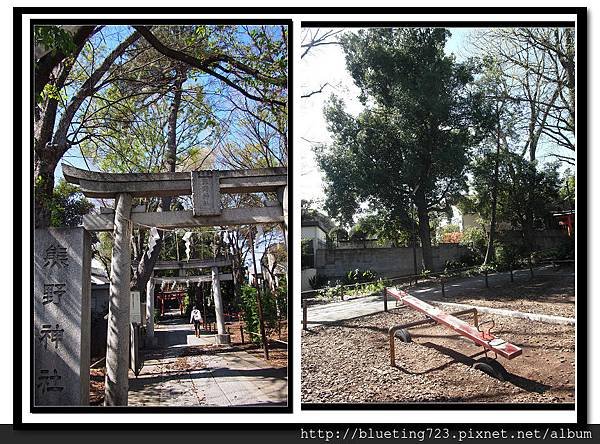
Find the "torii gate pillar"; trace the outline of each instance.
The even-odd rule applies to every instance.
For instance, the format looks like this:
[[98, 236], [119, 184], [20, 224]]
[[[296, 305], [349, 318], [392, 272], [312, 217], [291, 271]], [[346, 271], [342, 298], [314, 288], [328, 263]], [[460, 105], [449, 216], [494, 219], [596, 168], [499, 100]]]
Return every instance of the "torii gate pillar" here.
[[288, 240], [287, 232], [288, 234], [288, 190], [286, 185], [283, 189], [280, 188], [277, 193], [278, 199], [282, 206], [282, 210], [283, 216], [284, 221], [282, 227], [283, 228], [285, 244], [287, 245]]
[[129, 342], [130, 334], [130, 292], [131, 270], [131, 247], [130, 243], [132, 231], [130, 219], [132, 203], [131, 194], [123, 193], [116, 196], [116, 205], [114, 223], [114, 244], [112, 253], [109, 298], [109, 308], [107, 342], [105, 390], [104, 406], [127, 406], [128, 402]]
[[226, 332], [221, 294], [219, 272], [219, 268], [215, 266], [211, 268], [212, 272], [212, 286], [216, 319], [217, 327], [216, 344], [230, 344], [230, 335]]

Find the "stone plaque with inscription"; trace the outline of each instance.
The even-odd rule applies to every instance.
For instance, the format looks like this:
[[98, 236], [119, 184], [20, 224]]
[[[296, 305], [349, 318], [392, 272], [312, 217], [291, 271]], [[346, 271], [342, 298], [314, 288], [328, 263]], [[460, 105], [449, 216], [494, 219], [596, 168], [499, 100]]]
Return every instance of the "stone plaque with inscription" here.
[[34, 261], [33, 324], [32, 336], [34, 359], [34, 371], [32, 385], [34, 396], [34, 406], [68, 406], [89, 405], [90, 328], [91, 258], [91, 245], [89, 233], [82, 228], [50, 228], [34, 230]]
[[221, 214], [219, 177], [212, 171], [191, 171], [192, 190], [193, 210], [193, 216], [215, 216]]

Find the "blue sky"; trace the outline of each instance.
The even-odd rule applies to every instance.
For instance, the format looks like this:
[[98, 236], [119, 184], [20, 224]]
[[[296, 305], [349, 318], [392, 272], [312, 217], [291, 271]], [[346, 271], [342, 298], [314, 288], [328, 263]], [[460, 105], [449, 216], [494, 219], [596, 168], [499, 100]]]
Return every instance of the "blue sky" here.
[[[93, 39], [93, 44], [97, 47], [103, 47], [103, 55], [112, 50], [133, 32], [133, 28], [125, 25], [111, 25], [103, 28]], [[73, 146], [66, 154], [63, 158], [63, 161], [79, 168], [96, 170], [99, 168], [88, 159], [88, 163], [82, 158], [81, 149], [77, 146]], [[209, 94], [210, 89], [206, 89], [206, 100], [209, 100], [212, 105], [213, 110], [218, 121], [225, 121], [230, 112], [224, 108], [227, 106], [231, 107], [231, 105]], [[201, 84], [207, 84], [210, 80], [215, 86], [218, 82], [211, 75], [199, 73], [192, 78], [188, 79], [184, 85], [184, 89]], [[232, 124], [224, 133], [221, 143], [235, 140], [235, 132], [237, 128], [237, 120], [233, 119]], [[243, 43], [250, 43], [250, 38], [240, 25], [236, 38]], [[281, 37], [280, 27], [278, 25], [271, 27], [272, 32], [277, 36]], [[55, 170], [55, 178], [61, 178], [63, 174], [60, 167]], [[72, 96], [74, 92], [72, 88], [66, 88], [67, 96]], [[216, 163], [215, 168], [226, 168], [226, 166]], [[272, 149], [277, 152], [278, 148], [273, 141]], [[79, 108], [84, 109], [86, 105], [87, 101]], [[210, 131], [205, 129], [204, 134], [208, 135]], [[101, 59], [96, 64], [97, 67]]]

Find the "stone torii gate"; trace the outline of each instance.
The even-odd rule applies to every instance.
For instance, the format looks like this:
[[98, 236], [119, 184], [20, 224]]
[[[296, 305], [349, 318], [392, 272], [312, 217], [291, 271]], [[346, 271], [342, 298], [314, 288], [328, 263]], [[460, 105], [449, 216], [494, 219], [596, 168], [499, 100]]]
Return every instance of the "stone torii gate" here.
[[[113, 231], [114, 244], [111, 261], [105, 390], [105, 406], [126, 406], [128, 401], [128, 374], [129, 364], [131, 252], [130, 240], [134, 223], [140, 226], [168, 229], [197, 227], [281, 223], [287, 240], [287, 171], [286, 167], [242, 170], [215, 170], [168, 173], [137, 173], [125, 174], [88, 171], [62, 164], [63, 175], [66, 181], [80, 186], [80, 191], [87, 197], [116, 199], [114, 212], [86, 215], [83, 219], [84, 228], [89, 231]], [[192, 195], [193, 211], [132, 212], [132, 198], [137, 197], [161, 197]], [[268, 202], [266, 207], [221, 208], [220, 193], [236, 194], [257, 192], [277, 192], [278, 202]]]
[[[146, 329], [148, 337], [152, 342], [154, 335], [154, 322], [153, 318], [154, 308], [154, 285], [165, 282], [183, 282], [196, 283], [212, 281], [213, 296], [217, 326], [217, 335], [215, 339], [217, 344], [228, 344], [230, 341], [230, 335], [226, 332], [220, 286], [221, 280], [233, 280], [232, 273], [219, 273], [219, 267], [232, 266], [232, 261], [227, 258], [218, 258], [208, 260], [196, 259], [191, 259], [187, 261], [158, 261], [155, 265], [153, 270], [180, 270], [180, 276], [176, 277], [151, 277], [148, 282], [147, 287], [146, 309], [147, 323]], [[191, 276], [181, 276], [181, 272], [185, 269], [206, 269], [211, 268], [211, 275]]]

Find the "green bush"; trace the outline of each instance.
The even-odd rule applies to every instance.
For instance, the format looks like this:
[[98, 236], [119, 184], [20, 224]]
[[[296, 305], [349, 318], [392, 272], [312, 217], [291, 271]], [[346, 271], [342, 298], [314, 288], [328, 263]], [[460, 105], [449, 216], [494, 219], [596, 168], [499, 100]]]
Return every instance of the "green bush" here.
[[304, 256], [313, 255], [314, 251], [313, 250], [313, 239], [302, 239], [301, 242], [301, 255]]
[[487, 246], [487, 237], [486, 233], [484, 229], [480, 227], [472, 226], [474, 227], [468, 227], [464, 230], [460, 245], [466, 246], [478, 259], [480, 261], [484, 259]]
[[511, 243], [501, 242], [494, 242], [495, 250], [495, 255], [496, 253], [495, 263], [499, 269], [503, 269], [504, 270], [513, 268], [517, 266], [523, 258], [525, 254], [523, 247]]
[[496, 271], [496, 265], [494, 264], [487, 264], [485, 265], [481, 265], [478, 270], [480, 274], [485, 274], [487, 271], [488, 273]]
[[351, 297], [367, 296], [381, 292], [383, 288], [389, 286], [390, 282], [389, 280], [380, 278], [375, 282], [371, 282], [359, 284], [352, 287], [348, 287], [343, 285], [337, 280], [334, 285], [331, 285], [318, 291], [318, 298], [330, 301], [338, 299], [341, 300], [344, 296]]
[[480, 263], [480, 260], [476, 254], [470, 251], [467, 253], [462, 255], [459, 259], [460, 262], [463, 266], [463, 268], [470, 267], [474, 266]]
[[346, 273], [346, 275], [344, 279], [345, 283], [349, 284], [353, 284], [371, 282], [375, 281], [377, 278], [377, 273], [371, 270], [366, 270], [362, 271], [357, 268]]
[[[260, 324], [258, 312], [257, 295], [257, 289], [248, 285], [244, 285], [241, 289], [241, 302], [243, 313], [243, 317], [246, 330], [255, 333], [260, 333]], [[276, 305], [274, 296], [270, 294], [261, 294], [261, 303], [263, 314], [265, 329], [267, 335], [277, 327], [278, 318]], [[260, 336], [256, 335], [251, 335], [252, 342], [260, 343]]]
[[390, 283], [389, 280], [380, 278], [376, 282], [366, 283], [361, 285], [357, 285], [353, 288], [347, 292], [348, 296], [366, 296], [379, 293], [384, 289], [382, 288], [389, 286]]
[[287, 286], [287, 281], [283, 278], [279, 280], [279, 285], [276, 290], [275, 296], [280, 317], [284, 319], [287, 318], [287, 305], [288, 301]]
[[470, 266], [460, 260], [447, 260], [445, 264], [444, 271], [444, 273], [448, 274], [452, 274], [454, 272], [458, 270], [461, 270]]
[[318, 290], [318, 297], [320, 298], [329, 300], [342, 299], [346, 291], [344, 287], [337, 280], [335, 286], [331, 286]]
[[575, 240], [574, 236], [566, 237], [565, 238], [558, 247], [555, 248], [554, 259], [562, 260], [569, 259], [574, 259], [575, 247]]
[[189, 318], [191, 314], [192, 308], [195, 302], [195, 287], [193, 286], [189, 286], [186, 290], [186, 296], [184, 297], [183, 306], [185, 315]]
[[309, 284], [313, 290], [318, 290], [326, 286], [328, 282], [328, 277], [324, 275], [321, 275], [317, 273], [313, 277], [309, 278]]

